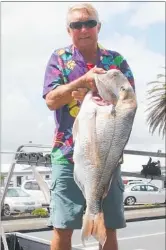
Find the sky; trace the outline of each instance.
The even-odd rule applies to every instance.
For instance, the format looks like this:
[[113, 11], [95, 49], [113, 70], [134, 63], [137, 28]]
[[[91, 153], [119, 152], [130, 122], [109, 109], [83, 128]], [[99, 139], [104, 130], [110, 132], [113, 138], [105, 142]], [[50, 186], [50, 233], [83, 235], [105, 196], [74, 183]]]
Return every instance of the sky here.
[[[71, 40], [66, 30], [66, 15], [68, 8], [74, 4], [73, 2], [2, 2], [1, 5], [1, 151], [15, 151], [19, 145], [32, 141], [33, 143], [48, 144], [52, 144], [55, 125], [54, 126], [53, 112], [48, 109], [42, 96], [44, 76], [47, 63], [51, 55], [54, 50], [71, 44]], [[126, 147], [127, 149], [151, 151], [157, 152], [159, 150], [165, 151], [164, 140], [159, 136], [157, 132], [152, 136], [149, 131], [146, 121], [147, 115], [145, 111], [147, 107], [147, 92], [148, 88], [147, 83], [156, 79], [157, 73], [163, 73], [163, 68], [165, 64], [165, 2], [132, 2], [90, 2], [95, 6], [98, 11], [102, 27], [99, 36], [99, 41], [105, 48], [117, 51], [123, 55], [132, 69], [135, 79], [138, 107], [130, 139]], [[2, 154], [2, 164], [11, 161], [12, 155]], [[139, 161], [138, 166], [142, 162], [139, 156]]]

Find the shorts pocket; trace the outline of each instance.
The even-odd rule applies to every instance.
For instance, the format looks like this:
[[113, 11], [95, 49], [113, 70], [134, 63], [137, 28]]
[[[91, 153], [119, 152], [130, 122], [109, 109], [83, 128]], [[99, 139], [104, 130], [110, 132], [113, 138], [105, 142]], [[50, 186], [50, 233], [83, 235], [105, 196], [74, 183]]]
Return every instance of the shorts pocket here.
[[50, 187], [50, 191], [53, 191], [55, 189], [56, 183], [56, 179], [54, 182], [53, 180]]
[[56, 188], [55, 189], [56, 185], [56, 181], [52, 181], [50, 188], [50, 214], [52, 214], [55, 209], [56, 201], [56, 190], [55, 192]]

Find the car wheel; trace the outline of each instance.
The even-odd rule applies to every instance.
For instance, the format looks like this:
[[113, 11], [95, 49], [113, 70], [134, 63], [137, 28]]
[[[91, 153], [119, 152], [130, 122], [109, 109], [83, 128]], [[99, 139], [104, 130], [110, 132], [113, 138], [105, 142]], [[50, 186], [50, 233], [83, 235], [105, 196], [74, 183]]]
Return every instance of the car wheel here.
[[126, 198], [125, 201], [125, 205], [134, 205], [136, 201], [136, 198], [131, 196], [130, 196]]
[[4, 205], [3, 214], [5, 216], [10, 216], [11, 214], [10, 210], [10, 206], [7, 204]]

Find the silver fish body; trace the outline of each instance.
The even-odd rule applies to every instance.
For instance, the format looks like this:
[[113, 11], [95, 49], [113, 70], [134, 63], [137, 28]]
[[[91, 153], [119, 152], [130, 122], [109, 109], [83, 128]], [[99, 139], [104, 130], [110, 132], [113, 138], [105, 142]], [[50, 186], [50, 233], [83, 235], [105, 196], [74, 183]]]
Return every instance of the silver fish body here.
[[85, 97], [80, 110], [73, 127], [73, 137], [75, 142], [73, 159], [74, 161], [74, 179], [81, 190], [86, 200], [86, 210], [83, 222], [82, 233], [82, 241], [92, 235], [103, 245], [106, 239], [106, 231], [104, 221], [104, 217], [102, 209], [102, 203], [108, 192], [110, 187], [114, 172], [122, 155], [130, 135], [137, 107], [136, 96], [126, 77], [119, 70], [109, 70], [106, 74], [100, 75], [95, 75], [96, 84], [99, 94], [105, 101], [114, 103], [104, 106], [99, 105], [94, 101], [93, 94], [90, 90]]

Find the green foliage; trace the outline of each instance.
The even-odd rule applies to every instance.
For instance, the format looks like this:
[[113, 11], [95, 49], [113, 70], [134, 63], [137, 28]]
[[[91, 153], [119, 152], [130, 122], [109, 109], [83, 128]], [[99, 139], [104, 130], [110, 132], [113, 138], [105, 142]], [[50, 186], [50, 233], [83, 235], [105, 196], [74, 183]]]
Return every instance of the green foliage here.
[[157, 76], [157, 80], [155, 81], [149, 82], [148, 85], [152, 85], [151, 89], [147, 92], [148, 96], [148, 102], [149, 100], [148, 108], [146, 111], [148, 112], [147, 121], [149, 128], [150, 133], [153, 134], [158, 128], [159, 135], [165, 136], [166, 126], [166, 80], [165, 82], [166, 77], [165, 74], [158, 74]]
[[4, 179], [4, 175], [0, 173], [0, 181], [3, 181]]
[[160, 204], [158, 203], [154, 203], [156, 204], [144, 204], [145, 207], [153, 207], [160, 206]]
[[38, 208], [32, 211], [32, 215], [37, 216], [44, 217], [48, 216], [48, 211], [43, 208]]

